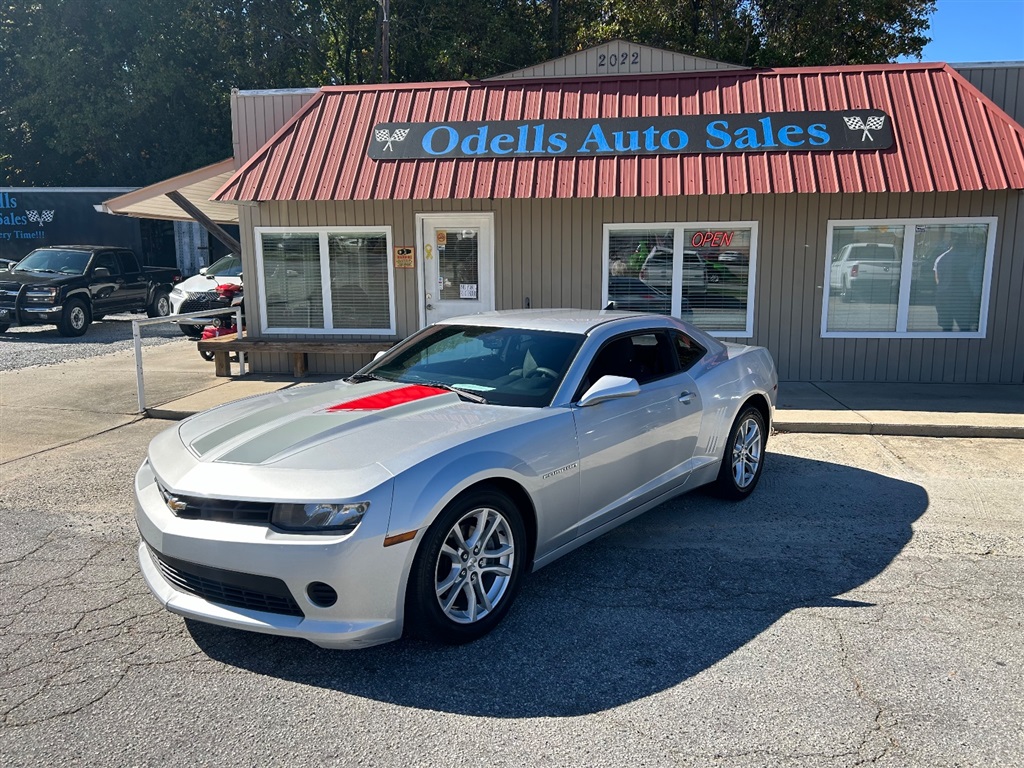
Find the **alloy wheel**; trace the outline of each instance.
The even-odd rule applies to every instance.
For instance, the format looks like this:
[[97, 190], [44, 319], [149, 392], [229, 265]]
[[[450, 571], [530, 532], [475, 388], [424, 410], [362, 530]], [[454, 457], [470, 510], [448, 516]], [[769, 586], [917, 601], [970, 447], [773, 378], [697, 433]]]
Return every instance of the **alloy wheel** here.
[[732, 473], [734, 482], [738, 488], [743, 489], [750, 485], [756, 477], [762, 454], [762, 437], [760, 425], [754, 418], [748, 417], [740, 425], [733, 445], [732, 456]]
[[480, 507], [468, 511], [449, 531], [441, 547], [435, 566], [435, 593], [442, 612], [452, 621], [461, 624], [473, 624], [492, 612], [505, 596], [512, 578], [515, 556], [515, 545], [509, 522], [500, 511], [488, 507]]

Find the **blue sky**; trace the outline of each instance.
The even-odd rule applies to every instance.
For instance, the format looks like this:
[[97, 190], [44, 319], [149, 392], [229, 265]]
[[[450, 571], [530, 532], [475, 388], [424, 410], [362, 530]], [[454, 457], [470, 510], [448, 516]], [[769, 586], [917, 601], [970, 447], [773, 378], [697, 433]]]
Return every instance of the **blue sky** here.
[[[927, 33], [933, 41], [924, 48], [922, 61], [966, 62], [1024, 61], [1024, 0], [938, 0], [937, 10], [931, 19], [930, 29]], [[916, 59], [903, 59], [903, 61], [916, 61]]]

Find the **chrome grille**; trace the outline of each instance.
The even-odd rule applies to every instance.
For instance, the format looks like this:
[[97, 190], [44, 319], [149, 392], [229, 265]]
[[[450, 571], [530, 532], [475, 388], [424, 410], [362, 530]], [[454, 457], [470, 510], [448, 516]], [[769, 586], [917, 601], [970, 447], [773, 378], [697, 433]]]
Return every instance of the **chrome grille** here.
[[237, 572], [191, 563], [167, 556], [149, 548], [164, 578], [178, 590], [200, 597], [210, 602], [265, 612], [302, 617], [303, 613], [283, 581], [275, 578]]

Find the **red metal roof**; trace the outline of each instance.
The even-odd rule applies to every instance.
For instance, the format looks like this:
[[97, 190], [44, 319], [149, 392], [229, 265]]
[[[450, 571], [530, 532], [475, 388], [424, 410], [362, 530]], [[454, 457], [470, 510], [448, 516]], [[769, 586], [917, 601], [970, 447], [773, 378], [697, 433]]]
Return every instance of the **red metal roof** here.
[[[746, 70], [553, 80], [430, 83], [326, 87], [304, 107], [212, 197], [217, 201], [631, 197], [720, 194], [933, 192], [1024, 188], [1024, 129], [945, 63], [848, 67]], [[808, 151], [594, 157], [373, 160], [366, 155], [373, 128], [377, 123], [637, 117], [837, 110], [877, 109], [891, 115], [896, 145], [881, 151]]]

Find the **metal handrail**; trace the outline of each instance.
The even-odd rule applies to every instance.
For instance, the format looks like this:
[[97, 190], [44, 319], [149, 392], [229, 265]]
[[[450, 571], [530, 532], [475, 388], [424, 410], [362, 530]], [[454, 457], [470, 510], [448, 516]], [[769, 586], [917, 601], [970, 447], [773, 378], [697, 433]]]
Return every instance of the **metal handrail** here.
[[[241, 339], [243, 330], [242, 315], [242, 307], [225, 307], [216, 309], [170, 315], [163, 317], [136, 319], [132, 321], [137, 383], [138, 413], [145, 413], [145, 395], [142, 356], [142, 344], [141, 327], [166, 323], [182, 324], [195, 322], [195, 320], [231, 314], [235, 315], [236, 338]], [[245, 375], [246, 371], [245, 352], [239, 352], [239, 375]]]

